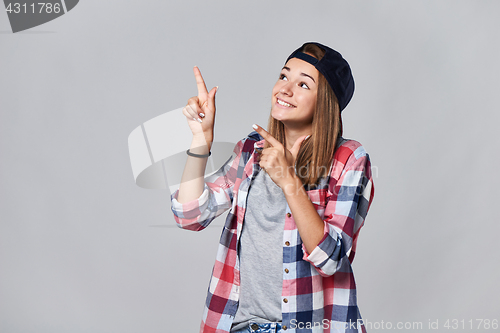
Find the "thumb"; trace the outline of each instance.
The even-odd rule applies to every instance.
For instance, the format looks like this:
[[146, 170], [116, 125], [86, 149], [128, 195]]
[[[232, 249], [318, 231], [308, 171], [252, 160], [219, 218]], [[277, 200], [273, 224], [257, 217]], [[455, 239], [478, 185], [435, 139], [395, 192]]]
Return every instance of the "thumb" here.
[[306, 135], [308, 136], [302, 136], [297, 139], [294, 144], [290, 150], [290, 153], [293, 155], [294, 159], [296, 158], [300, 149], [301, 145], [310, 135]]
[[212, 88], [208, 94], [207, 106], [210, 110], [214, 111], [215, 109], [215, 96], [218, 89], [218, 86]]

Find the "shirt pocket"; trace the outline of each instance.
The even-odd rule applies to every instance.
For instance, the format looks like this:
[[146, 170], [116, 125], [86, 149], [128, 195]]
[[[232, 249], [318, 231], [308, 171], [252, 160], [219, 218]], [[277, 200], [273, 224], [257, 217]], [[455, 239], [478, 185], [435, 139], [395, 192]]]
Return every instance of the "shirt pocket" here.
[[314, 189], [316, 190], [311, 190], [307, 191], [307, 193], [316, 210], [321, 218], [324, 219], [324, 215], [326, 206], [328, 201], [328, 194], [326, 189]]

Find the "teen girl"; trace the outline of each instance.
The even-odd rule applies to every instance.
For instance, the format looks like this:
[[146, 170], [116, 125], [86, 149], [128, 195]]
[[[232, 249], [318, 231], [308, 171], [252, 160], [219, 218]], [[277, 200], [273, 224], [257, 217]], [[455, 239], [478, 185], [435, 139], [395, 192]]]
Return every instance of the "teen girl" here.
[[320, 43], [307, 43], [289, 56], [272, 91], [271, 113], [267, 130], [254, 124], [254, 131], [236, 145], [233, 158], [211, 177], [203, 177], [213, 138], [216, 87], [208, 91], [198, 67], [194, 69], [199, 95], [190, 99], [183, 110], [193, 135], [180, 188], [172, 196], [172, 208], [176, 221], [181, 228], [198, 231], [204, 229], [216, 217], [228, 210], [208, 291], [200, 332], [366, 332], [357, 305], [355, 284], [351, 264], [355, 254], [357, 238], [373, 198], [373, 188], [369, 156], [359, 142], [342, 138], [341, 111], [347, 106], [354, 92], [354, 82], [349, 65], [339, 53]]

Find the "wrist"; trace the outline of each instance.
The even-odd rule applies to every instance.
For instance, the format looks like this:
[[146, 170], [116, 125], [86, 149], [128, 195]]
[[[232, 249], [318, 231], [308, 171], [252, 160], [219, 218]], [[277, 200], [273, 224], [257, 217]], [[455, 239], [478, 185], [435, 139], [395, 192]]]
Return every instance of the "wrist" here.
[[302, 182], [299, 177], [295, 175], [291, 175], [285, 179], [281, 185], [281, 187], [285, 195], [285, 197], [292, 195], [296, 195], [300, 192], [303, 187], [303, 186]]
[[200, 149], [202, 147], [206, 147], [210, 152], [213, 139], [213, 135], [205, 134], [206, 133], [202, 133], [194, 135], [193, 136], [192, 141], [191, 148], [196, 149], [196, 148]]

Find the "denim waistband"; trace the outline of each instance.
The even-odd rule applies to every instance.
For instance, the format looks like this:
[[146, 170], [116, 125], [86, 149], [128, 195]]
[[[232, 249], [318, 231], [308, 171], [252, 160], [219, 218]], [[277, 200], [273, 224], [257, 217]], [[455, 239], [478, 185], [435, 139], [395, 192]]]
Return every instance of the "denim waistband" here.
[[231, 332], [234, 333], [282, 333], [286, 332], [284, 331], [281, 323], [256, 323], [250, 322], [247, 327], [241, 329], [237, 331]]

